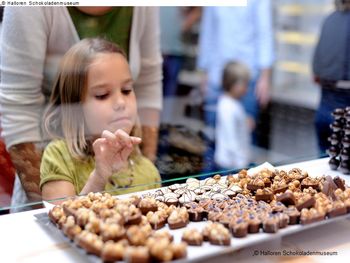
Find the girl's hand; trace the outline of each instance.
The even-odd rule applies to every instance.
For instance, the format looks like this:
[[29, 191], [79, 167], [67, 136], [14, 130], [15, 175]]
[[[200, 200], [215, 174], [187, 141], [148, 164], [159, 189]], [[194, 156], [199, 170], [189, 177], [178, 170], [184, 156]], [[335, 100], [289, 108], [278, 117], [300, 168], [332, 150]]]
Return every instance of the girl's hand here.
[[134, 145], [137, 145], [141, 143], [141, 138], [135, 137], [129, 135], [123, 130], [119, 129], [114, 133], [107, 131], [106, 130], [102, 132], [102, 136], [93, 143], [93, 148], [95, 155], [95, 163], [96, 161], [95, 173], [99, 175], [106, 183], [108, 178], [114, 173], [128, 166], [128, 158], [133, 150]]

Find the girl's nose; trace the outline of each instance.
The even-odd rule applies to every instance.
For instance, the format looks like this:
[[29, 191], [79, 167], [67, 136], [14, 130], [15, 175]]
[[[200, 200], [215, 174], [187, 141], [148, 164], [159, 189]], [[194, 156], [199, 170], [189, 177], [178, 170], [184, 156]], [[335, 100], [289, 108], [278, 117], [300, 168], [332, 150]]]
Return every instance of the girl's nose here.
[[120, 94], [116, 94], [113, 102], [113, 106], [114, 110], [121, 110], [125, 108], [125, 98]]

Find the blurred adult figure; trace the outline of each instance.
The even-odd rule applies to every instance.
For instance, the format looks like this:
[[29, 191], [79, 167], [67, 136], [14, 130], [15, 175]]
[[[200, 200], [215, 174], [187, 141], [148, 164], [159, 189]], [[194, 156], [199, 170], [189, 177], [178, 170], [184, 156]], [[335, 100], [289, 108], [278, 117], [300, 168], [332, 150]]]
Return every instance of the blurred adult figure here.
[[328, 139], [331, 133], [330, 125], [334, 119], [331, 114], [335, 108], [344, 108], [350, 105], [350, 0], [335, 0], [335, 11], [327, 16], [322, 26], [320, 36], [315, 51], [312, 64], [315, 82], [319, 84], [321, 88], [321, 99], [315, 117], [315, 125], [317, 134], [319, 150], [321, 154], [325, 152], [330, 145]]
[[[197, 65], [199, 69], [203, 71], [203, 78], [202, 89], [204, 97], [205, 124], [211, 127], [215, 127], [217, 102], [219, 96], [222, 91], [221, 84], [221, 78], [224, 66], [230, 61], [235, 61], [243, 63], [248, 66], [251, 73], [251, 80], [248, 86], [248, 90], [246, 94], [241, 100], [247, 113], [250, 118], [250, 125], [253, 129], [258, 116], [260, 107], [265, 107], [268, 103], [270, 99], [271, 71], [271, 67], [274, 61], [271, 4], [270, 0], [249, 0], [246, 7], [204, 7], [200, 29], [199, 48]], [[211, 158], [211, 152], [208, 158]]]
[[167, 6], [165, 7], [160, 7], [161, 41], [161, 49], [163, 57], [163, 93], [164, 97], [172, 96], [176, 95], [176, 93], [178, 82], [178, 76], [183, 64], [185, 55], [184, 34], [188, 33], [196, 22], [199, 20], [201, 13], [201, 7], [191, 7]]

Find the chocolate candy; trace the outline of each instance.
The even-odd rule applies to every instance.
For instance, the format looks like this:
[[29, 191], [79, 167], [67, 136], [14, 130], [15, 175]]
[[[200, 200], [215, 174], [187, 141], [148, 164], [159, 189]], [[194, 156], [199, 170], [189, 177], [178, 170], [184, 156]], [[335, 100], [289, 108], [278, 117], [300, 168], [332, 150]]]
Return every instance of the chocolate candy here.
[[340, 152], [340, 148], [338, 146], [332, 145], [331, 145], [327, 151], [330, 156], [332, 157], [336, 157]]
[[337, 170], [340, 164], [340, 161], [335, 157], [331, 158], [329, 161], [329, 165], [332, 170]]
[[292, 207], [288, 207], [285, 211], [285, 212], [289, 217], [289, 224], [291, 225], [298, 224], [299, 222], [300, 217], [300, 213], [296, 207], [294, 206], [290, 206]]
[[256, 201], [261, 201], [270, 202], [273, 198], [274, 196], [270, 188], [266, 188], [262, 189], [259, 189], [256, 191], [255, 198]]
[[202, 233], [201, 233], [196, 229], [186, 229], [183, 233], [182, 237], [182, 241], [186, 242], [188, 245], [195, 246], [201, 246], [203, 242], [203, 237]]
[[270, 214], [268, 217], [263, 220], [263, 231], [267, 233], [276, 233], [278, 231], [279, 227], [279, 220], [277, 216], [273, 214]]
[[309, 209], [311, 210], [305, 209], [303, 209], [301, 213], [300, 219], [300, 223], [304, 225], [306, 224], [310, 224], [316, 222], [324, 220], [325, 216], [326, 215], [321, 212], [318, 211], [314, 208]]
[[330, 219], [331, 218], [343, 215], [347, 213], [347, 209], [343, 202], [339, 201], [335, 201], [332, 206], [332, 208], [328, 211], [327, 215]]
[[303, 181], [301, 183], [301, 190], [308, 189], [310, 187], [318, 191], [319, 189], [319, 181], [313, 178], [308, 177], [308, 178], [303, 179]]
[[248, 233], [248, 223], [246, 222], [241, 218], [240, 219], [234, 220], [230, 222], [229, 227], [231, 231], [233, 236], [238, 238], [245, 237]]
[[336, 108], [332, 113], [333, 116], [335, 120], [337, 120], [343, 117], [345, 111], [343, 110], [345, 109], [340, 108]]
[[328, 140], [331, 144], [332, 145], [336, 146], [340, 142], [340, 138], [339, 138], [340, 136], [334, 133], [329, 137], [328, 136]]
[[292, 191], [288, 190], [287, 191], [281, 194], [277, 194], [276, 196], [278, 201], [284, 204], [285, 206], [294, 205], [296, 204], [296, 200], [294, 195]]
[[342, 144], [344, 148], [345, 147], [346, 149], [346, 147], [350, 147], [350, 136], [344, 136], [342, 140]]
[[346, 121], [350, 122], [350, 111], [348, 111], [344, 114], [344, 118], [346, 119]]
[[342, 125], [340, 121], [337, 120], [333, 122], [330, 126], [330, 128], [331, 128], [333, 132], [340, 132], [342, 128]]
[[343, 191], [345, 191], [345, 180], [341, 178], [338, 176], [336, 176], [333, 180], [337, 187], [341, 189]]
[[296, 208], [300, 211], [305, 208], [308, 208], [313, 207], [316, 201], [314, 197], [310, 195], [306, 195], [304, 196], [299, 200], [297, 206], [296, 204]]
[[342, 173], [346, 174], [350, 174], [350, 165], [348, 161], [342, 161], [340, 165], [340, 167], [339, 167], [342, 172]]
[[283, 213], [278, 213], [277, 216], [279, 220], [279, 228], [281, 229], [287, 227], [287, 226], [289, 223], [289, 216], [287, 214]]
[[249, 225], [248, 228], [248, 232], [251, 233], [259, 233], [261, 222], [261, 221], [258, 217], [253, 214], [249, 214], [248, 221]]
[[340, 157], [342, 161], [348, 161], [350, 158], [350, 148], [343, 148], [340, 154]]

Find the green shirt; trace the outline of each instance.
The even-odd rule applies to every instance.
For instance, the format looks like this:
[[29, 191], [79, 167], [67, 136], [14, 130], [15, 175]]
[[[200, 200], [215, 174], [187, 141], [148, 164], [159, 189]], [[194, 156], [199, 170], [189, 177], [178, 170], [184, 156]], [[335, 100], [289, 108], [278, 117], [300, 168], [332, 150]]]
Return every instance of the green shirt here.
[[130, 38], [132, 21], [133, 9], [132, 7], [115, 7], [104, 15], [97, 16], [86, 14], [80, 11], [74, 7], [68, 7], [69, 13], [80, 38], [81, 39], [95, 37], [101, 37], [106, 39], [119, 45], [124, 51], [127, 56], [129, 55], [129, 42]]
[[[41, 163], [40, 172], [41, 179], [40, 184], [40, 189], [46, 182], [60, 180], [71, 182], [74, 186], [76, 194], [78, 195], [85, 185], [91, 173], [95, 167], [95, 159], [91, 156], [82, 161], [72, 157], [64, 140], [53, 140], [46, 148], [43, 155]], [[139, 191], [160, 187], [160, 176], [158, 170], [151, 161], [141, 155], [132, 158], [133, 165], [129, 166], [129, 169], [113, 174], [110, 179], [114, 183], [115, 187], [110, 182], [106, 184], [105, 189], [107, 191], [114, 195], [124, 194]], [[121, 187], [130, 186], [131, 187], [119, 189]]]

